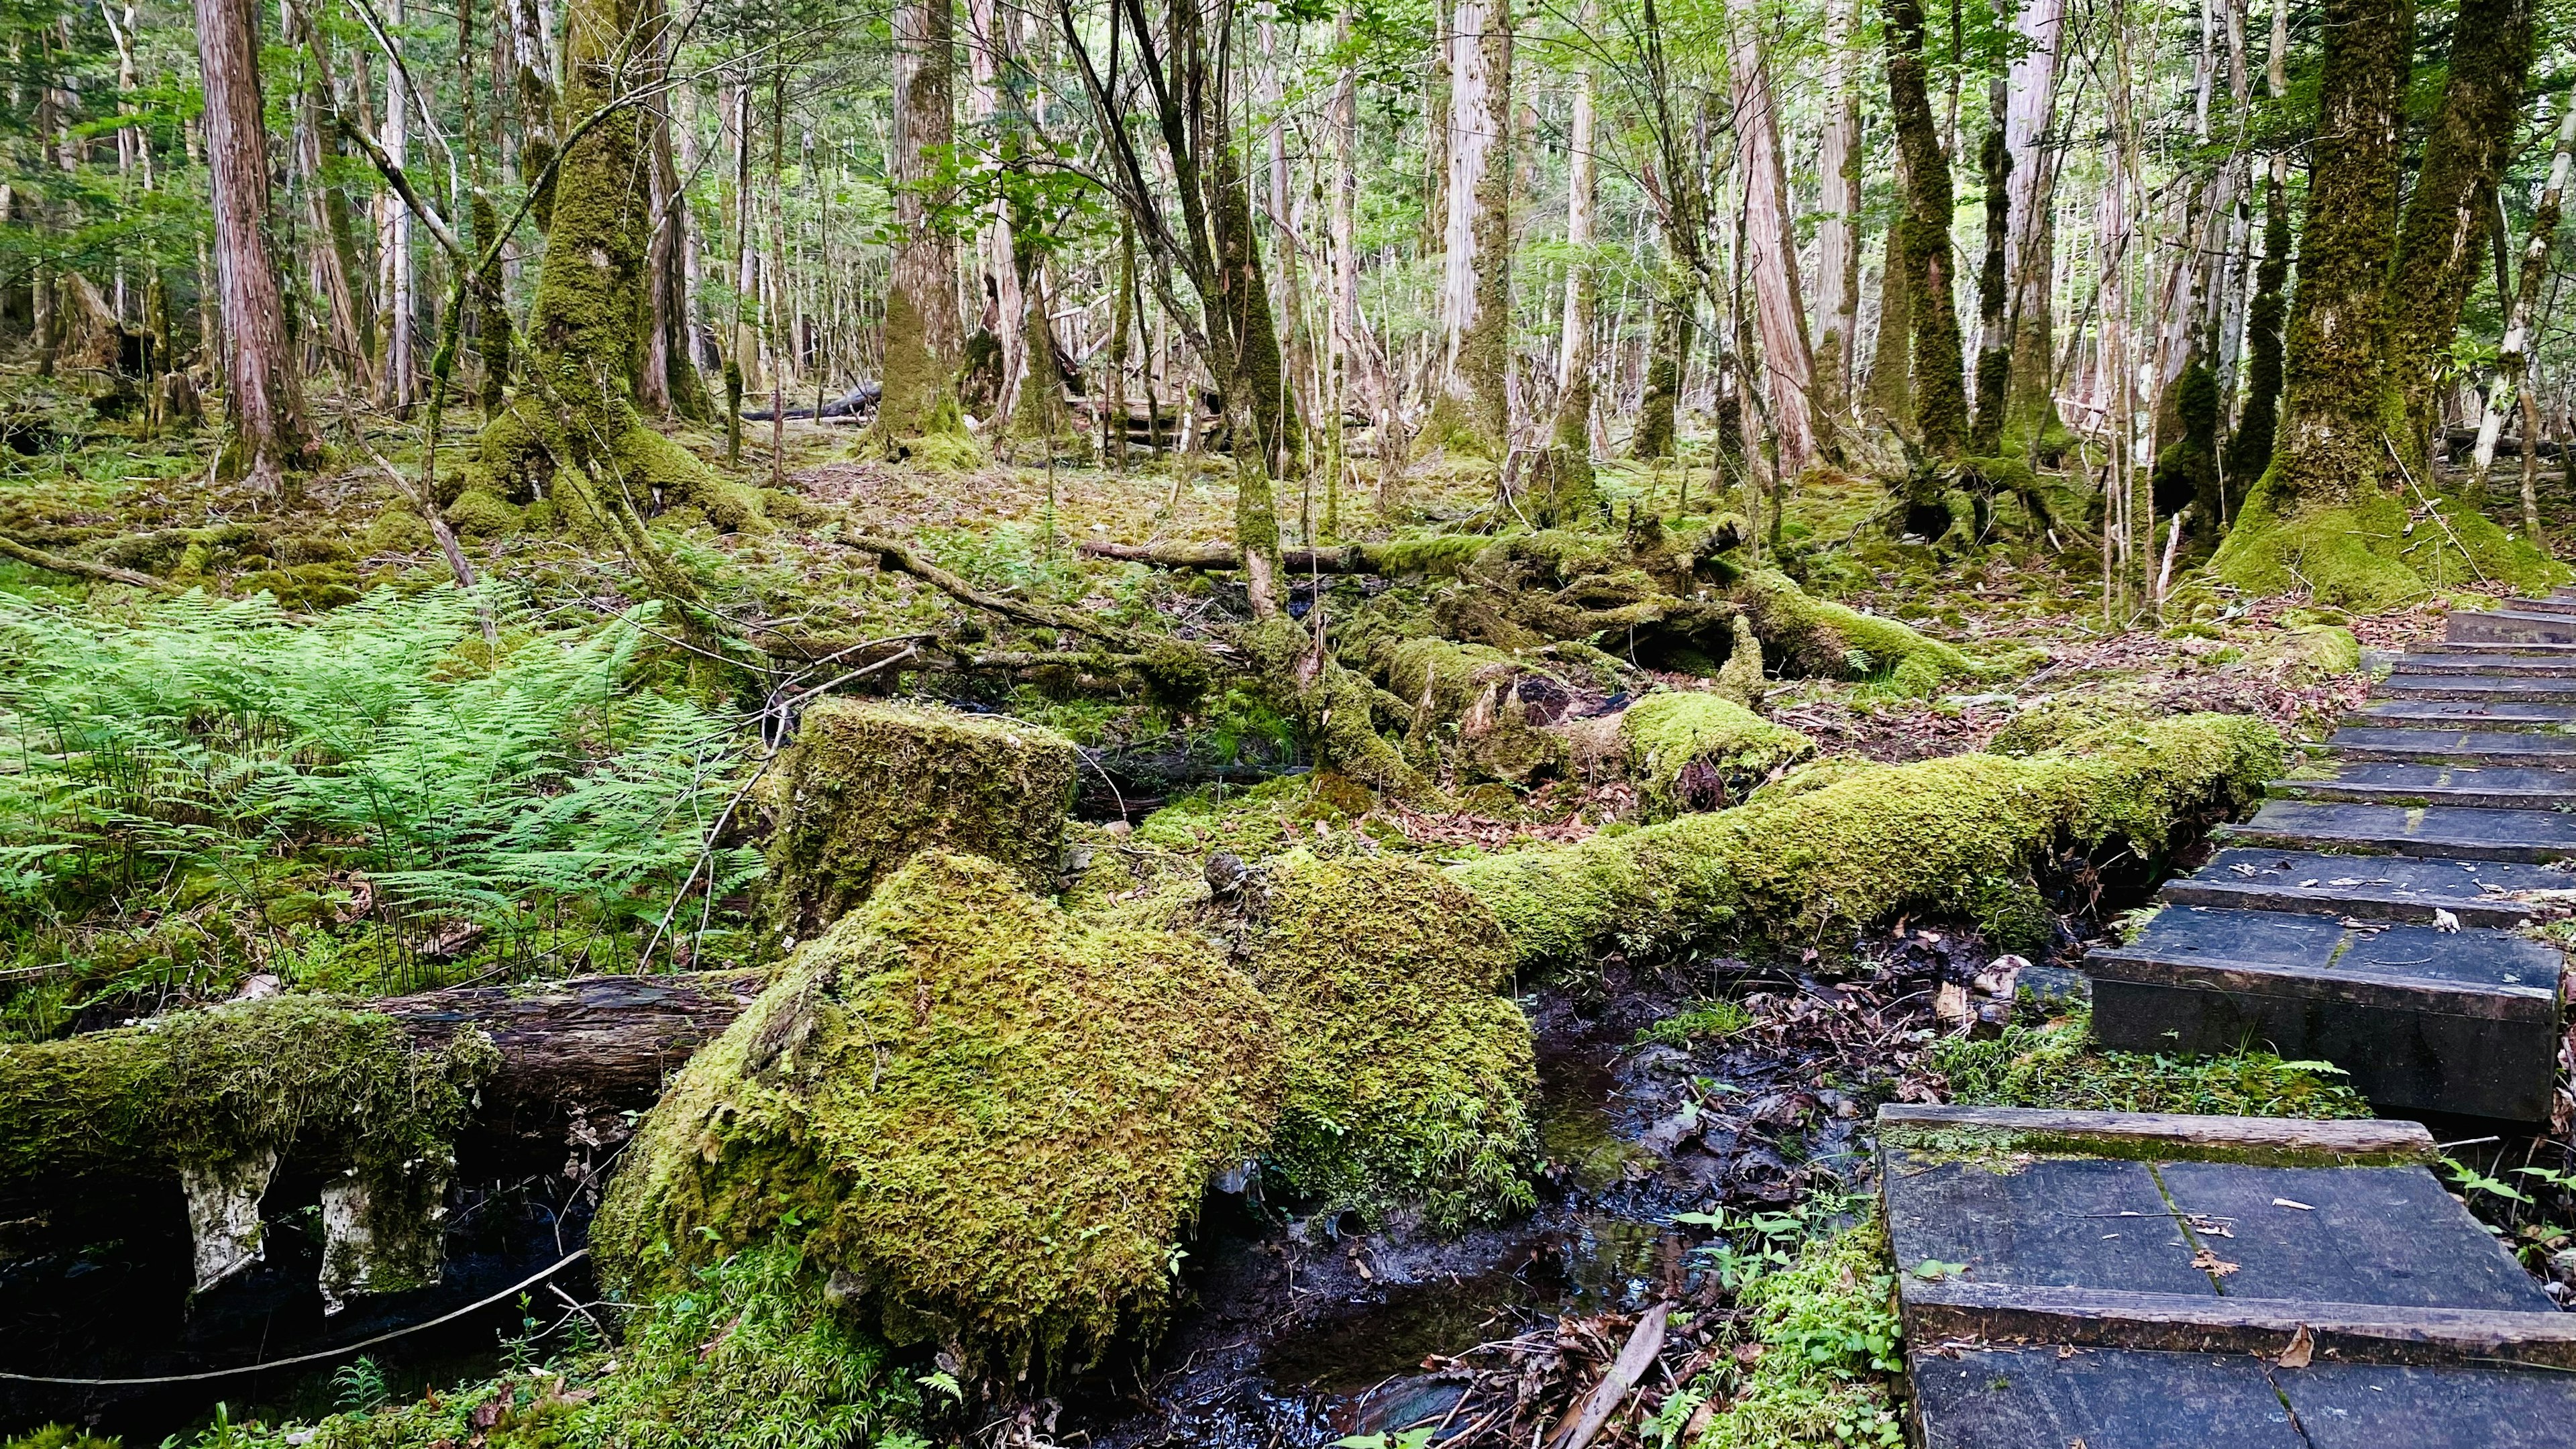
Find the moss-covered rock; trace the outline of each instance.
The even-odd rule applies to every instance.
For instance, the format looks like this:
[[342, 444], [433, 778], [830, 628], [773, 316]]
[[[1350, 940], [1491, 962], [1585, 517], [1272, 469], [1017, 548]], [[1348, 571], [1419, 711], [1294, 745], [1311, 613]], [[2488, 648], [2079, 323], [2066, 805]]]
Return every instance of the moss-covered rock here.
[[1809, 596], [1793, 581], [1772, 569], [1749, 572], [1737, 585], [1735, 597], [1751, 617], [1756, 634], [1787, 672], [1841, 679], [1879, 679], [1903, 693], [1931, 694], [1952, 680], [1997, 672], [1951, 645], [1930, 638], [1896, 620], [1858, 612], [1843, 605]]
[[2349, 628], [2331, 624], [2314, 624], [2292, 628], [2257, 646], [2246, 654], [2247, 663], [2289, 683], [2306, 686], [2328, 675], [2357, 672], [2363, 665], [2359, 641]]
[[937, 706], [834, 698], [806, 711], [791, 756], [779, 763], [778, 817], [770, 848], [767, 917], [777, 937], [807, 940], [863, 901], [878, 882], [921, 849], [934, 846], [983, 856], [1009, 866], [1031, 889], [1053, 889], [1079, 761], [1075, 745], [1052, 730], [1002, 716], [971, 715]]
[[514, 532], [523, 525], [522, 512], [485, 488], [468, 488], [442, 510], [448, 522], [460, 535], [472, 537], [498, 537]]
[[1516, 1003], [1506, 995], [1512, 953], [1498, 921], [1474, 896], [1427, 867], [1382, 858], [1327, 862], [1301, 850], [1269, 863], [1263, 909], [1243, 949], [1252, 973], [1277, 1010], [1286, 1061], [1286, 1092], [1267, 1167], [1298, 1200], [1319, 1211], [1357, 1210], [1374, 1222], [1404, 1214], [1445, 1230], [1504, 1216], [1533, 1202], [1524, 1172], [1536, 1153], [1532, 1111], [1536, 1088], [1531, 1029]]
[[1805, 793], [1560, 847], [1543, 847], [1461, 864], [1451, 873], [1499, 915], [1522, 965], [1575, 960], [1602, 949], [1665, 950], [1743, 939], [1827, 941], [1904, 911], [1946, 912], [2005, 926], [2025, 915], [2032, 870], [2061, 846], [2098, 850], [2115, 841], [2143, 858], [2161, 854], [2196, 820], [2252, 801], [2283, 761], [2279, 733], [2261, 720], [2193, 714], [2069, 738], [2060, 750], [2022, 760], [1978, 753], [1880, 769]]
[[1260, 1151], [1277, 1104], [1276, 1022], [1268, 1002], [1211, 947], [1179, 932], [1087, 925], [1028, 892], [1011, 866], [934, 850], [894, 873], [863, 908], [797, 954], [780, 980], [685, 1069], [643, 1127], [601, 1211], [593, 1236], [611, 1281], [642, 1292], [744, 1247], [782, 1238], [802, 1253], [809, 1272], [843, 1281], [900, 1341], [957, 1340], [1003, 1367], [1089, 1361], [1118, 1329], [1168, 1306], [1179, 1260], [1178, 1240], [1210, 1180]]
[[1816, 751], [1815, 741], [1797, 731], [1769, 722], [1741, 704], [1712, 693], [1668, 691], [1647, 695], [1621, 713], [1619, 731], [1641, 802], [1658, 818], [1735, 804], [1776, 771], [1810, 758]]

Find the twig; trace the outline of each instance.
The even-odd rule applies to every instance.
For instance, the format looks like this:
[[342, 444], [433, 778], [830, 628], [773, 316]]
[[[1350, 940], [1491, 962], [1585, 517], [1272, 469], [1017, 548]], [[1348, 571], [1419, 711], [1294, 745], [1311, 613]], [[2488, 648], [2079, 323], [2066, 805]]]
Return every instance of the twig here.
[[161, 578], [111, 565], [80, 560], [38, 549], [0, 535], [0, 555], [55, 572], [105, 582], [118, 583], [172, 595], [184, 592], [180, 585]]

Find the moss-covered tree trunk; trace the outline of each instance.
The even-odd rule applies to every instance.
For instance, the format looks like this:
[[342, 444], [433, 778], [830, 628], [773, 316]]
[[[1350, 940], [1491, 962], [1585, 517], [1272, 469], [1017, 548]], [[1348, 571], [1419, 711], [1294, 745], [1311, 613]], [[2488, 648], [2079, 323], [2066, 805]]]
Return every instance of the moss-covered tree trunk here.
[[1640, 461], [1675, 457], [1679, 398], [1684, 362], [1692, 343], [1696, 288], [1678, 260], [1666, 255], [1662, 294], [1654, 300], [1640, 409], [1630, 451]]
[[2282, 167], [2276, 166], [2267, 186], [2263, 258], [2256, 271], [2256, 293], [2249, 312], [2247, 335], [2248, 396], [2225, 451], [2224, 472], [2231, 511], [2242, 502], [2245, 489], [2265, 471], [2274, 451], [2283, 375], [2283, 332], [2292, 240]]
[[1951, 218], [1954, 204], [1950, 171], [1928, 96], [1924, 55], [1925, 20], [1920, 0], [1886, 0], [1885, 17], [1891, 108], [1903, 166], [1906, 208], [1898, 225], [1909, 302], [1912, 409], [1924, 450], [1936, 460], [1958, 457], [1969, 435], [1961, 336], [1952, 289]]
[[2001, 124], [1989, 129], [1980, 149], [1984, 186], [1985, 249], [1980, 274], [1980, 342], [1976, 378], [1976, 410], [1969, 445], [1972, 454], [1992, 458], [2000, 449], [2007, 413], [2013, 352], [2007, 313], [2008, 287], [2007, 259], [2010, 207], [2008, 184], [2013, 162]]
[[898, 239], [887, 292], [883, 340], [883, 388], [874, 435], [889, 453], [909, 453], [910, 441], [934, 434], [963, 439], [955, 389], [962, 358], [963, 330], [957, 306], [954, 243], [932, 220], [947, 198], [934, 190], [940, 166], [954, 139], [952, 0], [901, 0], [894, 8], [894, 99], [889, 158]]
[[2458, 10], [2441, 110], [2425, 145], [2401, 228], [2388, 306], [2389, 384], [2398, 396], [2406, 431], [2397, 443], [2418, 477], [2426, 477], [2440, 415], [2452, 343], [2494, 219], [2495, 192], [2515, 131], [2535, 44], [2534, 0], [2462, 0]]
[[1448, 352], [1441, 388], [1415, 447], [1502, 461], [1509, 446], [1511, 192], [1515, 177], [1511, 144], [1512, 15], [1509, 0], [1459, 0], [1452, 13], [1450, 32], [1450, 92], [1441, 309]]
[[1233, 336], [1235, 365], [1268, 477], [1293, 476], [1304, 464], [1304, 431], [1286, 373], [1284, 355], [1261, 260], [1247, 177], [1239, 156], [1220, 128], [1212, 131], [1208, 154], [1209, 177], [1214, 189], [1209, 210], [1215, 237], [1219, 284], [1226, 326]]
[[2272, 469], [2259, 487], [2276, 513], [2287, 515], [2295, 502], [2347, 500], [2376, 492], [2389, 471], [2382, 335], [2390, 263], [2395, 250], [2404, 97], [2412, 50], [2413, 0], [2326, 0], [2319, 114], [2298, 285], [2285, 337], [2284, 418]]
[[1862, 397], [1863, 411], [1877, 415], [1892, 427], [1910, 432], [1912, 425], [1911, 384], [1911, 317], [1901, 236], [1903, 228], [1901, 219], [1892, 224], [1884, 239], [1879, 294], [1879, 317], [1870, 367]]

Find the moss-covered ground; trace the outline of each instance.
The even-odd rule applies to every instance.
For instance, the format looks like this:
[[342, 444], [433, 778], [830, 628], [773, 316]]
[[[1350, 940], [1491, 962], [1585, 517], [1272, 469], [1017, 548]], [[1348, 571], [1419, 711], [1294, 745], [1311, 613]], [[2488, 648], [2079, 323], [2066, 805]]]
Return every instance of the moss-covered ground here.
[[[1290, 546], [1366, 544], [1380, 572], [1283, 578], [1288, 625], [1257, 632], [1237, 573], [1103, 558], [1085, 543], [1177, 549], [1226, 541], [1238, 512], [1226, 458], [1028, 470], [965, 447], [898, 462], [857, 429], [790, 422], [774, 490], [763, 428], [727, 470], [720, 434], [671, 429], [655, 455], [714, 486], [621, 533], [583, 528], [533, 480], [477, 475], [469, 421], [453, 410], [433, 488], [483, 589], [464, 595], [413, 502], [369, 456], [416, 476], [419, 427], [356, 411], [325, 420], [335, 465], [277, 501], [212, 478], [202, 436], [152, 438], [31, 381], [16, 406], [57, 420], [37, 450], [0, 454], [0, 536], [193, 590], [173, 600], [0, 561], [0, 723], [19, 766], [0, 795], [0, 1087], [114, 1130], [26, 1136], [27, 1172], [119, 1159], [169, 1173], [283, 1143], [417, 1162], [471, 1115], [474, 1060], [399, 1050], [352, 999], [441, 985], [742, 961], [776, 973], [758, 1007], [690, 1064], [623, 1154], [596, 1242], [633, 1309], [605, 1340], [416, 1403], [354, 1405], [295, 1444], [889, 1444], [973, 1427], [1197, 1310], [1210, 1183], [1256, 1182], [1238, 1206], [1277, 1255], [1330, 1254], [1349, 1294], [1391, 1291], [1346, 1265], [1397, 1244], [1489, 1243], [1559, 1211], [1710, 1215], [1675, 1259], [1724, 1280], [1694, 1367], [1637, 1427], [1692, 1446], [1891, 1442], [1884, 1250], [1828, 1188], [1873, 1093], [2130, 1109], [2351, 1114], [2332, 1074], [2259, 1056], [2193, 1063], [2093, 1051], [2080, 1015], [2032, 1005], [1996, 1040], [1932, 1039], [1926, 1008], [1846, 992], [1894, 942], [1969, 946], [1944, 981], [2004, 950], [2059, 956], [2367, 691], [2362, 653], [2429, 637], [2445, 604], [2550, 581], [2501, 536], [2522, 526], [2508, 498], [2355, 516], [2385, 546], [2279, 547], [2189, 545], [2161, 608], [2138, 578], [2106, 619], [2096, 541], [2032, 525], [2008, 492], [1981, 547], [1893, 533], [1881, 484], [1821, 469], [1794, 483], [1758, 557], [1700, 442], [1663, 466], [1600, 465], [1600, 529], [1459, 536], [1492, 502], [1489, 470], [1423, 467], [1390, 517], [1345, 490], [1335, 538], [1298, 533], [1327, 503], [1302, 483], [1274, 500]], [[1687, 1057], [1687, 1113], [1569, 1132], [1549, 1023], [1570, 1012], [1614, 1020], [1623, 1081]], [[1719, 1187], [1673, 1185], [1702, 1121], [1751, 1114], [1726, 1088], [1765, 1052], [1763, 1117]], [[1368, 731], [1431, 788], [1388, 793], [1351, 769], [1334, 731]], [[1009, 610], [978, 609], [844, 541], [888, 537]], [[1874, 1011], [1887, 1070], [1857, 1074], [1807, 1048]], [[2539, 495], [2551, 531], [2576, 527], [2576, 495], [2553, 473]], [[1335, 681], [1331, 722], [1282, 691], [1307, 676]], [[2566, 1241], [2545, 1204], [2514, 1226], [2536, 1252]], [[2461, 1184], [2560, 1190], [2481, 1159]], [[1553, 1160], [1576, 1139], [1610, 1147], [1589, 1179]], [[209, 1443], [284, 1444], [280, 1428], [227, 1422]], [[2052, 475], [2033, 485], [2071, 530], [2086, 513]], [[1337, 669], [1303, 675], [1318, 622]]]

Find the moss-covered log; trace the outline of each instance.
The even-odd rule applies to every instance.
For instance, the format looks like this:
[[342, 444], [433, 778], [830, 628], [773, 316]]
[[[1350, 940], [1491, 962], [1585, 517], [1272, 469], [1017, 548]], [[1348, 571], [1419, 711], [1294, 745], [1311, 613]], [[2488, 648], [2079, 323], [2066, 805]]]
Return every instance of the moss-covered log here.
[[1900, 621], [1857, 611], [1838, 603], [1811, 597], [1784, 575], [1769, 569], [1747, 574], [1733, 592], [1734, 601], [1743, 607], [1770, 658], [1786, 673], [1845, 679], [1881, 679], [1900, 692], [1929, 695], [1950, 681], [2000, 674], [2006, 666], [1975, 660], [1957, 648], [1924, 635]]
[[1873, 770], [1812, 790], [1563, 847], [1538, 848], [1459, 865], [1451, 874], [1497, 913], [1524, 968], [1583, 960], [1606, 949], [1669, 951], [1751, 940], [1833, 945], [1902, 911], [1974, 918], [2004, 938], [2027, 940], [2042, 925], [2032, 873], [2063, 847], [2097, 852], [2115, 844], [2149, 860], [2178, 843], [2194, 822], [2243, 805], [2282, 764], [2278, 732], [2256, 719], [2195, 715], [2104, 729], [2026, 759], [1972, 754]]
[[1275, 1014], [1252, 983], [1201, 940], [1157, 929], [1092, 927], [1027, 892], [1014, 869], [978, 858], [930, 851], [895, 874], [863, 908], [803, 950], [738, 1023], [690, 1064], [640, 1134], [602, 1209], [592, 1237], [611, 1280], [636, 1290], [681, 1283], [690, 1268], [781, 1237], [801, 1250], [807, 1269], [864, 1301], [896, 1342], [959, 1342], [1002, 1371], [1089, 1361], [1118, 1331], [1169, 1307], [1180, 1257], [1176, 1244], [1210, 1181], [1259, 1152], [1279, 1101]]
[[932, 846], [981, 856], [1005, 864], [1032, 890], [1050, 890], [1055, 882], [1080, 759], [1072, 743], [1050, 730], [1012, 719], [902, 703], [828, 699], [807, 711], [791, 754], [777, 766], [777, 820], [769, 852], [766, 919], [774, 940], [809, 940], [867, 898], [876, 885], [916, 853]]
[[1616, 717], [1616, 738], [1629, 778], [1636, 782], [1640, 801], [1651, 817], [1664, 818], [1736, 804], [1774, 773], [1815, 755], [1815, 742], [1803, 733], [1767, 721], [1743, 704], [1712, 693], [1666, 691], [1641, 698]]

